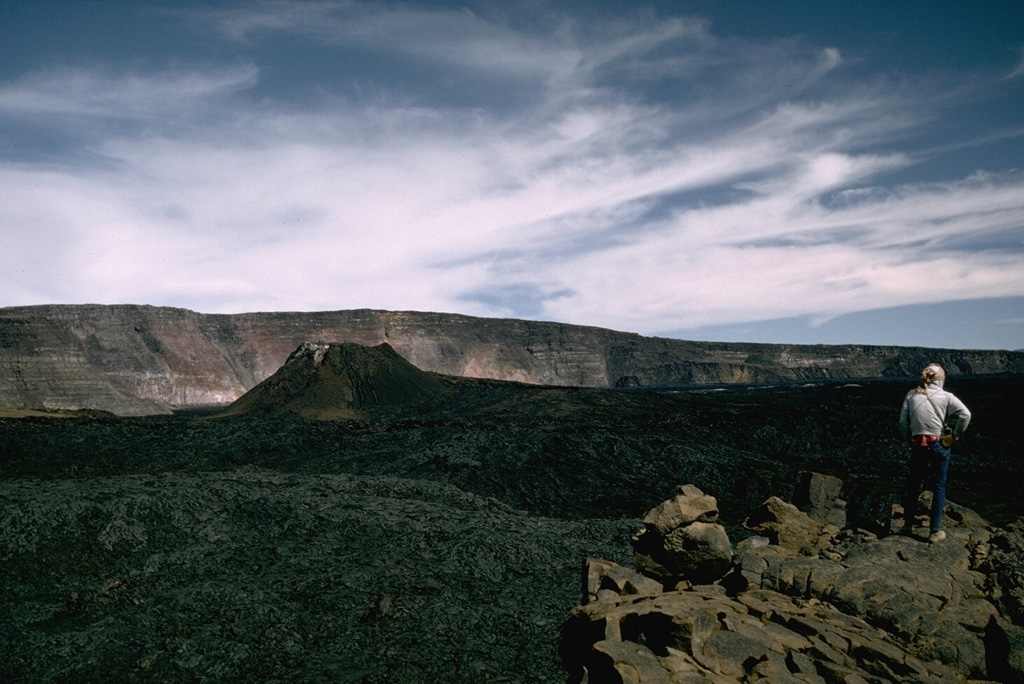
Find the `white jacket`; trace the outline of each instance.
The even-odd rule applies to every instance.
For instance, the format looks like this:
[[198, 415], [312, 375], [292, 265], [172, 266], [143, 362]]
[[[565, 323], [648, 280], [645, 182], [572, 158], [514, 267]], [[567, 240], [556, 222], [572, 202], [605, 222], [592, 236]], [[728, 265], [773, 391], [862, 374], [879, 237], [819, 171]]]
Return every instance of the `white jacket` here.
[[926, 393], [918, 393], [916, 389], [909, 392], [903, 402], [899, 422], [900, 432], [906, 440], [915, 435], [941, 435], [943, 423], [951, 426], [954, 437], [959, 438], [967, 427], [971, 417], [970, 411], [956, 396], [942, 389], [943, 381], [930, 382], [926, 389]]

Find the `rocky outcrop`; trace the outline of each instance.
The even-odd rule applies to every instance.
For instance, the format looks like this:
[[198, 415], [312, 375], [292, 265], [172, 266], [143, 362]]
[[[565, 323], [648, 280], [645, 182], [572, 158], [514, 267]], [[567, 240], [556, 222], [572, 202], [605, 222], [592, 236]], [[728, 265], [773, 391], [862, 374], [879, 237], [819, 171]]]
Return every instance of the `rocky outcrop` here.
[[[1019, 613], [1024, 555], [1019, 527], [998, 531], [972, 511], [951, 503], [946, 506], [947, 540], [932, 545], [921, 535], [888, 534], [882, 537], [860, 530], [834, 528], [834, 511], [842, 509], [836, 479], [803, 473], [797, 491], [812, 514], [774, 498], [747, 525], [770, 536], [755, 535], [736, 544], [729, 573], [706, 584], [686, 583], [669, 588], [641, 562], [634, 571], [592, 558], [585, 561], [582, 605], [572, 611], [564, 625], [561, 652], [572, 682], [762, 682], [767, 683], [1024, 681], [1024, 630]], [[652, 511], [645, 522], [645, 537], [663, 510], [680, 507], [672, 499]], [[902, 520], [895, 519], [892, 527], [902, 529]]]
[[899, 643], [864, 620], [844, 614], [824, 603], [795, 600], [773, 591], [751, 590], [731, 598], [720, 586], [706, 585], [689, 590], [637, 597], [606, 598], [577, 608], [566, 622], [562, 650], [572, 682], [617, 682], [668, 684], [754, 682], [768, 684], [825, 684], [829, 682], [910, 682], [960, 682], [952, 668], [935, 661], [925, 661], [908, 654]]
[[954, 374], [1024, 373], [1024, 352], [947, 350], [852, 345], [820, 346], [710, 343], [654, 338], [597, 328], [545, 322], [479, 318], [450, 314], [364, 310], [300, 313], [202, 314], [182, 309], [145, 306], [55, 305], [0, 308], [0, 405], [71, 409], [96, 408], [123, 414], [151, 413], [181, 407], [229, 404], [275, 372], [297, 346], [305, 342], [326, 343], [387, 344], [419, 369], [448, 375], [518, 381], [535, 384], [590, 387], [663, 387], [726, 383], [759, 383], [915, 375], [925, 362], [938, 359]]

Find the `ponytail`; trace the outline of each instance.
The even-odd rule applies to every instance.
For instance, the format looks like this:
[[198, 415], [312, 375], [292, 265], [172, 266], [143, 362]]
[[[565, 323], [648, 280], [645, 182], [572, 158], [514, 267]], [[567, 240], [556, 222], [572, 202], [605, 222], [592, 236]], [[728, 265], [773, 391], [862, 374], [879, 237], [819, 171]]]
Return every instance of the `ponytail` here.
[[931, 384], [935, 382], [944, 380], [945, 376], [945, 372], [941, 365], [934, 362], [928, 365], [921, 373], [921, 378], [915, 390], [918, 394], [923, 394], [927, 392], [927, 387]]

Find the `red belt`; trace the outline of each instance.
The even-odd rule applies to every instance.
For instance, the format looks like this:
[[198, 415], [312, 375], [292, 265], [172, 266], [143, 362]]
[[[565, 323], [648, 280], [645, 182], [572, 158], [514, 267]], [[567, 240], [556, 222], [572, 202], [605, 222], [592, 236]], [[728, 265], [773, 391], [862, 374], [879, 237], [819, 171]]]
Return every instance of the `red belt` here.
[[909, 441], [913, 446], [926, 447], [938, 441], [940, 436], [921, 434], [912, 436]]

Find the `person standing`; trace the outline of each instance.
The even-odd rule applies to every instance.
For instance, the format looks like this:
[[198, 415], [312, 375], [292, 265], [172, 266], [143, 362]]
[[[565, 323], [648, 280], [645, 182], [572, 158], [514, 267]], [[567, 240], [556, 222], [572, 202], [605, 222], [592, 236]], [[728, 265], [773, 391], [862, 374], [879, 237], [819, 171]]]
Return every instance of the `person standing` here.
[[919, 385], [907, 394], [901, 409], [899, 427], [902, 435], [910, 444], [909, 470], [905, 485], [902, 503], [904, 510], [904, 530], [910, 532], [914, 513], [920, 491], [927, 485], [931, 487], [933, 494], [930, 515], [930, 527], [929, 542], [934, 543], [942, 541], [947, 536], [942, 529], [943, 512], [946, 498], [946, 484], [952, 444], [963, 434], [969, 423], [972, 414], [955, 395], [944, 390], [945, 370], [937, 363], [931, 363], [923, 369]]

